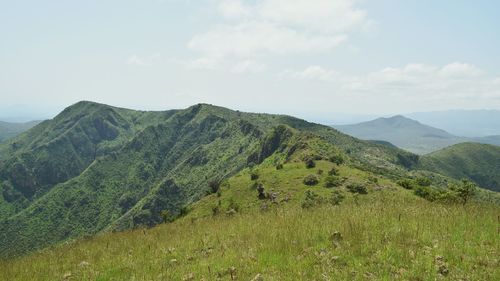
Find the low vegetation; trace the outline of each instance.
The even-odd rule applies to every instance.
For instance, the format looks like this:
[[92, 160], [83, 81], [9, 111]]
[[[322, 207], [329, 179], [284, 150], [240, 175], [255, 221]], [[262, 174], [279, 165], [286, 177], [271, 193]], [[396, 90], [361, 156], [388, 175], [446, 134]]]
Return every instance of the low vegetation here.
[[[39, 280], [120, 280], [133, 278], [137, 280], [253, 280], [321, 280], [325, 278], [335, 280], [495, 280], [499, 275], [497, 217], [500, 210], [498, 205], [478, 204], [473, 201], [466, 204], [430, 202], [413, 194], [413, 190], [406, 190], [383, 176], [375, 183], [368, 180], [373, 174], [345, 166], [338, 168], [338, 175], [346, 178], [346, 183], [333, 189], [319, 185], [308, 187], [301, 180], [312, 172], [301, 162], [290, 162], [277, 171], [274, 165], [264, 163], [260, 168], [259, 185], [265, 188], [266, 197], [259, 200], [257, 190], [248, 188], [252, 181], [248, 169], [236, 175], [220, 186], [220, 195], [212, 194], [190, 206], [187, 214], [178, 220], [155, 227], [117, 233], [105, 233], [92, 238], [70, 242], [17, 259], [0, 262], [0, 280], [31, 280], [34, 275]], [[326, 161], [317, 161], [314, 170], [330, 170], [333, 164]], [[365, 187], [368, 193], [360, 197], [348, 190], [362, 191]], [[321, 183], [330, 175], [316, 175]], [[351, 184], [364, 180], [365, 184]]]

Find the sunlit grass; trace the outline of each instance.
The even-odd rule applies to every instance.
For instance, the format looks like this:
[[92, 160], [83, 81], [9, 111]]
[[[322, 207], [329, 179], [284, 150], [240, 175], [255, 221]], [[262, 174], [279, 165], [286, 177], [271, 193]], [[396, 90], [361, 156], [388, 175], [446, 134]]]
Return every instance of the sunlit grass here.
[[[257, 192], [251, 189], [247, 170], [224, 185], [220, 196], [213, 194], [194, 205], [187, 216], [172, 223], [152, 228], [119, 233], [109, 233], [63, 245], [11, 261], [0, 262], [0, 280], [218, 280], [250, 280], [260, 273], [265, 280], [432, 280], [442, 278], [453, 280], [500, 280], [498, 219], [500, 207], [492, 205], [447, 205], [428, 202], [382, 178], [375, 184], [369, 184], [369, 194], [355, 197], [345, 192], [347, 199], [338, 207], [327, 203], [308, 209], [300, 208], [304, 190], [310, 189], [327, 198], [333, 190], [322, 187], [323, 174], [319, 186], [307, 187], [301, 183], [303, 176], [323, 168], [325, 174], [332, 164], [319, 160], [315, 169], [306, 169], [299, 163], [286, 164], [283, 170], [276, 171], [273, 167], [261, 168], [259, 179], [268, 190], [273, 189], [283, 195], [290, 192], [290, 201], [270, 205], [266, 212], [260, 209], [265, 201], [257, 199]], [[364, 172], [342, 166], [339, 173], [350, 181], [364, 181], [369, 175]], [[230, 216], [225, 213], [225, 209], [231, 199], [242, 207], [238, 214]], [[211, 208], [217, 204], [221, 199], [222, 212], [213, 217]], [[333, 232], [340, 232], [342, 239], [331, 240]]]

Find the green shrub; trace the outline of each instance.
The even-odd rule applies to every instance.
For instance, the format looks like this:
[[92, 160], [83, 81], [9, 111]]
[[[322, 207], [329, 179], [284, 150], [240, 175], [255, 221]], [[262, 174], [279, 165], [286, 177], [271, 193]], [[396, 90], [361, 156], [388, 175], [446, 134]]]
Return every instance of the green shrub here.
[[231, 210], [235, 210], [233, 211], [238, 212], [240, 211], [240, 205], [235, 201], [234, 200], [232, 197], [229, 202], [229, 204], [226, 211], [231, 212]]
[[415, 179], [416, 184], [423, 187], [427, 187], [431, 185], [431, 179], [430, 179], [426, 177], [417, 177], [419, 178]]
[[303, 209], [304, 208], [309, 208], [322, 204], [324, 200], [322, 200], [324, 199], [314, 192], [310, 190], [308, 190], [305, 192], [305, 196], [304, 200], [301, 205]]
[[427, 186], [422, 186], [418, 185], [414, 190], [414, 194], [423, 198], [427, 200], [432, 201], [436, 200], [437, 194], [431, 187]]
[[343, 182], [341, 178], [337, 176], [327, 176], [325, 180], [325, 182], [324, 186], [328, 188], [337, 187], [343, 184], [341, 183]]
[[305, 161], [306, 168], [311, 169], [309, 168], [314, 168], [316, 165], [313, 159], [311, 158], [307, 158]]
[[255, 171], [252, 171], [250, 174], [250, 179], [253, 180], [257, 180], [259, 178], [259, 174]]
[[284, 164], [280, 163], [276, 165], [276, 170], [280, 170], [283, 169], [283, 165]]
[[436, 192], [434, 196], [434, 199], [437, 201], [444, 203], [456, 203], [460, 200], [457, 193], [451, 190], [447, 190], [447, 191]]
[[258, 193], [258, 199], [260, 200], [267, 199], [269, 197], [267, 192], [265, 192], [265, 188], [263, 184], [259, 183], [256, 188]]
[[376, 184], [378, 183], [378, 178], [375, 176], [371, 176], [368, 178], [369, 182]]
[[208, 184], [210, 189], [210, 193], [213, 194], [218, 192], [220, 188], [221, 184], [220, 180], [210, 180]]
[[367, 189], [363, 184], [357, 183], [352, 183], [348, 185], [346, 187], [351, 193], [362, 194], [366, 194], [368, 193]]
[[184, 206], [180, 208], [179, 213], [180, 216], [184, 216], [188, 214], [189, 212], [190, 211], [188, 206]]
[[345, 161], [343, 156], [339, 154], [334, 155], [330, 156], [329, 161], [338, 165], [342, 165]]
[[414, 184], [411, 180], [407, 179], [404, 179], [397, 182], [397, 184], [406, 189], [409, 189], [410, 190], [414, 188]]
[[332, 193], [332, 194], [329, 201], [331, 205], [340, 205], [341, 203], [345, 198], [345, 197], [342, 192], [338, 190], [334, 190]]
[[303, 183], [306, 185], [310, 186], [317, 185], [319, 182], [319, 180], [317, 176], [313, 174], [309, 174], [311, 175], [307, 175], [303, 180]]
[[465, 205], [473, 196], [476, 193], [477, 187], [475, 184], [469, 181], [464, 179], [461, 183], [457, 185], [453, 185], [450, 189], [455, 192], [458, 198], [459, 198], [463, 205]]
[[339, 174], [339, 170], [338, 168], [334, 166], [335, 167], [332, 167], [328, 173], [329, 176], [338, 176]]

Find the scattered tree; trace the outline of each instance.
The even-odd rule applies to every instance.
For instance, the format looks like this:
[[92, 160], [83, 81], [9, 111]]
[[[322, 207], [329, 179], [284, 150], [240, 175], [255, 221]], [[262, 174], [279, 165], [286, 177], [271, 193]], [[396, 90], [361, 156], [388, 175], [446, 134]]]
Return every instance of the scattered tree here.
[[476, 192], [477, 188], [477, 186], [473, 183], [465, 179], [463, 180], [462, 180], [461, 184], [455, 185], [453, 185], [451, 189], [455, 192], [456, 192], [458, 197], [464, 206], [470, 199], [471, 199]]

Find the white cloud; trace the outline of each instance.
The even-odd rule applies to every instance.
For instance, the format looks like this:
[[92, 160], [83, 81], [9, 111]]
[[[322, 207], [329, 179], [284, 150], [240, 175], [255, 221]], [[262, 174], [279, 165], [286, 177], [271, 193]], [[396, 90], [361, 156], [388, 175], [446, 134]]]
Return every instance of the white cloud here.
[[262, 19], [307, 29], [324, 32], [343, 32], [349, 30], [354, 27], [360, 27], [367, 22], [367, 15], [365, 11], [353, 8], [354, 1], [350, 0], [265, 0], [258, 3], [257, 8], [257, 13]]
[[492, 99], [500, 99], [500, 79], [489, 76], [482, 70], [472, 65], [461, 63], [453, 63], [439, 67], [431, 65], [417, 64], [411, 64], [401, 67], [389, 67], [370, 73], [355, 76], [331, 70], [318, 66], [311, 66], [299, 71], [287, 71], [281, 76], [302, 80], [316, 80], [327, 81], [336, 92], [344, 95], [360, 97], [364, 99], [374, 99], [380, 101], [384, 99], [388, 102], [399, 100], [411, 100], [417, 102], [431, 101], [441, 103], [446, 103], [452, 101], [463, 101]]
[[279, 54], [284, 55], [288, 54], [318, 52], [329, 50], [337, 46], [347, 38], [343, 35], [319, 36], [311, 36], [307, 34], [298, 32], [296, 30], [266, 22], [246, 22], [235, 26], [225, 25], [219, 26], [204, 34], [197, 35], [189, 42], [188, 46], [192, 49], [200, 51], [208, 55], [216, 57], [232, 56], [241, 57], [252, 57], [262, 53]]
[[346, 40], [349, 32], [357, 28], [362, 29], [364, 25], [372, 25], [373, 21], [368, 19], [365, 11], [354, 8], [354, 0], [257, 0], [252, 5], [240, 0], [218, 0], [218, 11], [224, 20], [217, 25], [213, 25], [206, 32], [194, 35], [187, 45], [190, 49], [201, 52], [204, 56], [221, 57], [238, 57], [248, 58], [265, 55], [275, 55], [306, 54], [329, 51], [333, 49]]
[[456, 62], [452, 63], [445, 66], [441, 69], [439, 74], [445, 77], [456, 78], [463, 78], [480, 76], [483, 72], [483, 71], [476, 67], [472, 65], [464, 63]]
[[235, 19], [250, 16], [252, 12], [251, 7], [250, 7], [246, 5], [240, 0], [220, 0], [218, 8], [220, 13], [225, 17], [231, 19]]

